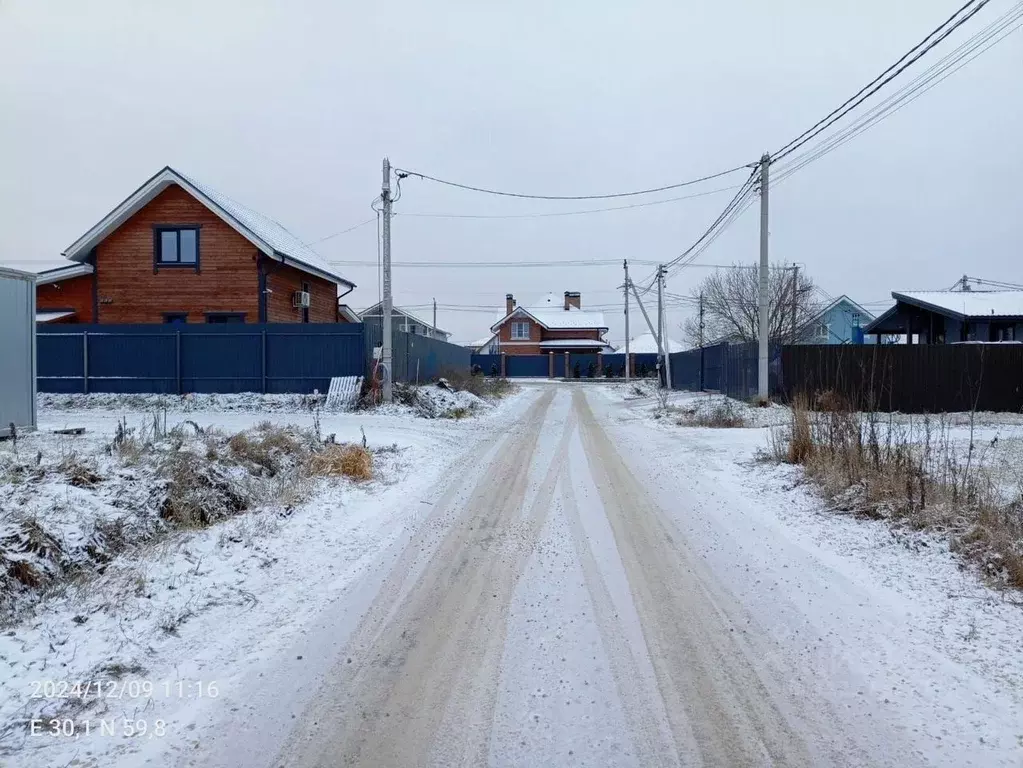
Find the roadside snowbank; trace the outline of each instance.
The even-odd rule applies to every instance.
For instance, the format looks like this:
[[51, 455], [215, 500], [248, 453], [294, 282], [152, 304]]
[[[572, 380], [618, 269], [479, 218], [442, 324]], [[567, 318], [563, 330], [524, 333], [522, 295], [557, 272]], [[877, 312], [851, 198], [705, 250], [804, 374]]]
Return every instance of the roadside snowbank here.
[[[89, 578], [61, 582], [41, 600], [21, 600], [17, 621], [0, 635], [0, 759], [25, 767], [63, 765], [77, 759], [83, 765], [143, 765], [169, 743], [182, 749], [215, 712], [243, 710], [251, 705], [240, 681], [255, 676], [252, 670], [268, 665], [309, 682], [280, 693], [295, 702], [312, 689], [319, 665], [329, 662], [326, 645], [312, 658], [285, 654], [321, 623], [337, 624], [329, 606], [380, 564], [380, 556], [427, 507], [421, 498], [449, 465], [492, 434], [469, 423], [363, 412], [319, 415], [303, 410], [269, 417], [270, 422], [312, 430], [319, 421], [323, 436], [360, 443], [365, 434], [374, 456], [375, 478], [368, 482], [328, 479], [300, 485], [292, 504], [278, 498], [204, 529], [171, 529], [122, 548]], [[107, 450], [123, 420], [119, 413], [98, 408], [91, 412], [48, 410], [39, 413], [40, 429], [17, 440], [18, 462], [34, 466], [38, 452], [46, 472], [35, 485], [1, 490], [5, 526], [15, 519], [6, 503], [17, 504], [18, 518], [36, 518], [68, 550], [92, 543], [97, 521], [135, 516], [162, 525], [144, 468], [122, 465]], [[255, 431], [268, 417], [239, 411], [196, 411], [188, 415], [202, 430]], [[73, 455], [103, 479], [75, 486], [68, 468], [58, 468], [60, 457]], [[130, 688], [118, 697], [73, 695], [74, 680]], [[73, 737], [31, 732], [31, 719], [67, 718]], [[125, 719], [147, 722], [151, 736], [159, 719], [167, 733], [153, 740], [123, 735]], [[528, 399], [512, 395], [482, 415], [487, 420], [522, 408]], [[254, 478], [246, 470], [238, 482], [266, 484], [267, 493], [293, 490], [273, 487], [279, 475]], [[128, 428], [153, 423], [153, 413], [129, 412]], [[70, 424], [87, 428], [82, 436], [57, 436], [50, 431]], [[106, 721], [116, 721], [116, 737], [98, 732]], [[62, 696], [54, 695], [54, 684], [69, 682]], [[0, 452], [13, 453], [14, 443], [0, 443]], [[210, 682], [217, 684], [219, 698], [211, 698]], [[147, 695], [137, 689], [147, 681], [152, 684]], [[88, 737], [82, 729], [87, 722], [94, 728]], [[166, 490], [156, 482], [157, 497]]]

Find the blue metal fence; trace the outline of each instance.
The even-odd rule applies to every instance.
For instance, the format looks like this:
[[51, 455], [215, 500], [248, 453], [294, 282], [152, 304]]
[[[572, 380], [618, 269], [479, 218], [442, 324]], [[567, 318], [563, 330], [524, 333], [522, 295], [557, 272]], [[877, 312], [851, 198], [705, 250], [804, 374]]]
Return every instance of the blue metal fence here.
[[523, 377], [546, 378], [549, 374], [549, 355], [506, 355], [506, 376], [511, 377]]
[[[756, 397], [758, 393], [758, 345], [754, 342], [739, 344], [722, 344], [670, 354], [669, 358], [672, 376], [672, 385], [674, 389], [719, 391], [731, 397], [745, 399]], [[772, 395], [779, 391], [780, 361], [780, 345], [772, 344], [770, 349], [769, 390]]]
[[569, 376], [573, 378], [590, 378], [598, 376], [597, 367], [597, 353], [574, 353], [570, 355], [569, 363], [571, 367]]
[[[470, 372], [472, 354], [470, 349], [440, 340], [397, 330], [392, 327], [392, 380], [399, 382], [428, 382], [452, 372]], [[382, 343], [382, 317], [370, 317], [364, 319], [365, 335], [365, 346], [368, 364], [371, 370], [373, 349]]]
[[501, 354], [473, 354], [471, 357], [471, 366], [478, 366], [484, 376], [501, 376]]
[[120, 393], [233, 393], [240, 392], [293, 393], [327, 392], [331, 377], [364, 374], [365, 358], [362, 324], [337, 324], [113, 325], [58, 325], [37, 327], [37, 383], [38, 391], [68, 393], [97, 392]]

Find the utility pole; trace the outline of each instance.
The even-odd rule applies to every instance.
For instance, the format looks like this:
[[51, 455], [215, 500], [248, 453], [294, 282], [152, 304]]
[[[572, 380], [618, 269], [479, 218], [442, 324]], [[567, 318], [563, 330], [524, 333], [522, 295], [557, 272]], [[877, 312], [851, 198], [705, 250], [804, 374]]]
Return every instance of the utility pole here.
[[769, 273], [769, 177], [770, 155], [765, 152], [760, 161], [760, 176], [761, 198], [759, 289], [759, 339], [758, 396], [760, 400], [766, 402], [769, 395]]
[[700, 391], [702, 392], [704, 388], [704, 331], [705, 327], [704, 314], [704, 295], [701, 290], [699, 297], [699, 337], [700, 359]]
[[[662, 348], [663, 362], [665, 374], [665, 382], [668, 389], [672, 389], [672, 384], [670, 362], [670, 349], [667, 322], [666, 308], [661, 300], [661, 323], [663, 339]], [[661, 269], [659, 295], [663, 298], [666, 276], [666, 271], [662, 265]]]
[[657, 331], [659, 366], [659, 373], [664, 372], [664, 384], [667, 388], [671, 389], [671, 381], [669, 359], [665, 351], [667, 345], [665, 332], [666, 318], [663, 298], [665, 273], [664, 266], [659, 264], [657, 274], [658, 298]]
[[383, 214], [382, 239], [383, 302], [381, 365], [383, 369], [382, 393], [384, 402], [392, 402], [392, 313], [391, 248], [390, 225], [392, 213], [392, 203], [390, 189], [391, 166], [388, 158], [384, 157], [382, 169], [382, 189], [381, 194]]
[[793, 266], [791, 314], [791, 344], [797, 343], [797, 326], [798, 304], [798, 296], [799, 288], [798, 284], [799, 266]]
[[657, 269], [656, 279], [657, 287], [657, 339], [658, 361], [658, 371], [659, 387], [661, 384], [661, 375], [663, 363], [663, 292], [662, 274], [663, 265], [659, 265]]
[[436, 333], [437, 327], [437, 303], [435, 297], [433, 300], [433, 325], [434, 333]]
[[627, 259], [623, 260], [624, 272], [624, 311], [625, 333], [625, 379], [627, 383], [630, 379], [630, 329], [629, 306], [629, 281], [628, 264]]

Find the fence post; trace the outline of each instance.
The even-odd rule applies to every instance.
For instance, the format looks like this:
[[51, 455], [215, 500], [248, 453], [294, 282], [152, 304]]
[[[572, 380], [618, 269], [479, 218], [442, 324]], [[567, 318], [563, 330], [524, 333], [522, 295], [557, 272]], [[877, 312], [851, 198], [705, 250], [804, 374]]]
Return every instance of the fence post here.
[[176, 343], [176, 386], [178, 396], [183, 395], [182, 388], [181, 353], [181, 333], [179, 328], [175, 333]]
[[266, 395], [267, 389], [267, 333], [265, 327], [261, 331], [261, 383], [262, 393]]
[[597, 353], [596, 374], [597, 379], [603, 376], [603, 355], [602, 351]]
[[83, 394], [88, 394], [89, 390], [89, 385], [88, 380], [89, 376], [88, 353], [89, 349], [88, 344], [88, 332], [86, 329], [83, 333], [83, 383], [82, 388]]
[[564, 354], [565, 365], [564, 376], [567, 380], [571, 378], [570, 354], [567, 350]]
[[507, 366], [506, 362], [507, 354], [502, 352], [500, 355], [501, 360], [500, 371], [502, 379], [507, 377]]
[[548, 352], [548, 378], [554, 379], [554, 361], [555, 357], [553, 352]]
[[704, 376], [705, 362], [704, 348], [702, 345], [699, 350], [700, 354], [699, 387], [699, 391], [703, 391], [705, 387], [705, 380]]

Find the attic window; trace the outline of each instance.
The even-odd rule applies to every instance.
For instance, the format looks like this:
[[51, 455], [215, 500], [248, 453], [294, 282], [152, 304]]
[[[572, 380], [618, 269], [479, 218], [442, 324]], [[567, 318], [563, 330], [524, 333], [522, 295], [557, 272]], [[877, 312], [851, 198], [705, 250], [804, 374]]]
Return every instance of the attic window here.
[[513, 322], [511, 325], [511, 338], [514, 340], [527, 340], [530, 338], [529, 327], [529, 322]]
[[154, 256], [155, 266], [161, 267], [178, 266], [198, 269], [199, 261], [199, 226], [156, 226], [154, 230]]

